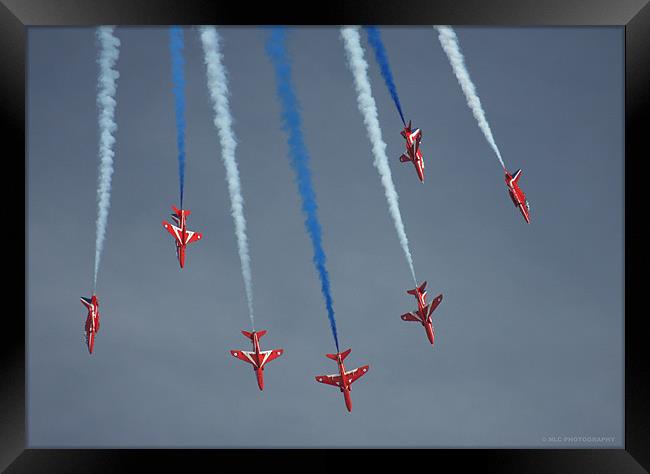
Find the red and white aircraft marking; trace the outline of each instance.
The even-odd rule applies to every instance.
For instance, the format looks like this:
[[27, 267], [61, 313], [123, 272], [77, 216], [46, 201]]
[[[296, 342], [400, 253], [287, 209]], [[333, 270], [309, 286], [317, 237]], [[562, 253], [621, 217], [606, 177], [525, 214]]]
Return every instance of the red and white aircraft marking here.
[[85, 324], [85, 339], [90, 354], [94, 353], [93, 352], [96, 334], [99, 330], [100, 324], [99, 301], [94, 293], [91, 298], [81, 297], [80, 299], [82, 304], [87, 308], [88, 312]]
[[350, 395], [351, 387], [352, 383], [365, 374], [369, 368], [369, 364], [349, 371], [346, 371], [343, 361], [350, 353], [352, 349], [348, 349], [342, 353], [330, 354], [326, 354], [327, 357], [337, 362], [339, 370], [338, 374], [316, 376], [315, 378], [318, 382], [339, 387], [340, 391], [344, 394], [345, 403], [348, 411], [352, 412], [352, 403]]
[[434, 299], [430, 305], [427, 305], [426, 300], [426, 293], [425, 288], [428, 282], [424, 281], [422, 285], [412, 290], [407, 290], [407, 293], [415, 296], [418, 304], [418, 309], [413, 312], [409, 312], [402, 315], [401, 319], [405, 321], [414, 321], [419, 322], [422, 324], [426, 331], [427, 336], [433, 347], [434, 344], [434, 334], [435, 332], [432, 323], [432, 319], [431, 315], [441, 302], [443, 298], [442, 294], [440, 294]]
[[510, 176], [509, 171], [505, 170], [505, 180], [509, 194], [515, 206], [518, 207], [522, 215], [527, 223], [530, 223], [530, 207], [525, 195], [519, 186], [518, 181], [522, 173], [521, 168], [515, 172], [515, 174]]
[[253, 331], [254, 332], [241, 331], [243, 335], [251, 340], [254, 349], [252, 352], [246, 351], [230, 350], [231, 354], [237, 358], [252, 365], [257, 378], [258, 385], [260, 390], [263, 390], [264, 386], [264, 379], [263, 374], [265, 364], [279, 357], [283, 354], [283, 349], [278, 349], [263, 351], [260, 348], [259, 339], [267, 333], [266, 329], [257, 332]]
[[163, 226], [175, 239], [177, 257], [181, 268], [184, 268], [186, 245], [199, 240], [203, 237], [201, 233], [187, 230], [186, 221], [187, 217], [192, 213], [188, 210], [180, 210], [173, 206], [172, 207], [174, 213], [171, 215], [176, 225], [171, 224], [166, 221], [162, 222]]
[[423, 184], [424, 180], [424, 162], [421, 150], [420, 149], [420, 145], [422, 138], [422, 133], [420, 129], [413, 131], [411, 129], [411, 121], [409, 121], [408, 125], [405, 126], [404, 130], [399, 133], [406, 139], [406, 152], [400, 156], [400, 162], [404, 163], [409, 161], [413, 163], [417, 173], [418, 177]]

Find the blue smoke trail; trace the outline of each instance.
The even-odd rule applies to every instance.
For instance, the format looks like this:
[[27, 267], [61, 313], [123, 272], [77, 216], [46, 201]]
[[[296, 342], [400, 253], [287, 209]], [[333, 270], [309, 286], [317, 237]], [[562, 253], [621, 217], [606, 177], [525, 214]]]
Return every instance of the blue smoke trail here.
[[397, 108], [403, 123], [405, 126], [405, 121], [401, 107], [401, 105], [393, 78], [392, 73], [385, 48], [378, 28], [374, 26], [367, 26], [365, 28], [367, 32], [369, 42], [373, 48], [376, 60], [379, 64], [382, 76], [388, 88], [392, 98]]
[[170, 27], [170, 48], [172, 63], [172, 69], [173, 91], [175, 98], [175, 107], [177, 134], [178, 160], [179, 168], [180, 194], [180, 207], [183, 208], [184, 183], [185, 167], [185, 120], [184, 116], [185, 106], [185, 100], [184, 89], [185, 87], [183, 50], [184, 46], [183, 29], [179, 27]]
[[326, 266], [326, 257], [322, 244], [322, 233], [317, 214], [317, 206], [315, 193], [312, 185], [308, 151], [304, 142], [298, 101], [295, 94], [292, 82], [291, 67], [285, 43], [286, 33], [284, 28], [280, 27], [271, 28], [271, 34], [266, 45], [266, 51], [273, 63], [275, 70], [277, 86], [277, 93], [281, 103], [282, 113], [282, 128], [288, 132], [288, 139], [290, 163], [294, 171], [302, 202], [302, 209], [306, 217], [305, 226], [312, 242], [313, 254], [313, 261], [318, 272], [321, 284], [321, 290], [324, 298], [333, 336], [336, 344], [337, 352], [340, 352], [331, 294], [329, 278]]

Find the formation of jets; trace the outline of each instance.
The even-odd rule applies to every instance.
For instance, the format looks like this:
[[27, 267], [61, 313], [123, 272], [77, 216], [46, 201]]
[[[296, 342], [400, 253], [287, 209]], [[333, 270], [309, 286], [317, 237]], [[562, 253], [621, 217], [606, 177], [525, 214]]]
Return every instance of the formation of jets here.
[[[422, 139], [422, 131], [418, 128], [413, 130], [410, 119], [408, 123], [400, 133], [406, 141], [406, 152], [401, 155], [399, 159], [402, 163], [412, 162], [414, 166], [419, 180], [424, 184], [424, 160], [420, 146]], [[530, 224], [530, 207], [525, 195], [518, 185], [518, 180], [521, 174], [521, 170], [518, 170], [513, 176], [505, 169], [505, 179], [509, 194], [515, 206], [519, 208], [526, 222]]]
[[[266, 330], [248, 332], [243, 330], [242, 334], [250, 340], [253, 347], [252, 351], [230, 350], [232, 356], [252, 365], [259, 389], [264, 390], [264, 371], [266, 364], [283, 355], [284, 349], [262, 350], [260, 346], [260, 338], [266, 334]], [[341, 352], [325, 355], [339, 366], [336, 374], [315, 376], [317, 382], [338, 387], [343, 394], [347, 411], [352, 412], [351, 385], [368, 371], [370, 365], [365, 365], [352, 370], [346, 370], [343, 362], [350, 353], [351, 349]], [[429, 305], [426, 301], [426, 281], [412, 290], [407, 290], [407, 294], [415, 296], [418, 308], [400, 316], [403, 321], [418, 322], [423, 326], [430, 344], [434, 345], [435, 332], [432, 321], [432, 314], [443, 300], [443, 295], [439, 293]], [[203, 234], [187, 229], [187, 218], [190, 214], [189, 210], [179, 209], [172, 205], [172, 214], [173, 224], [163, 220], [162, 225], [173, 237], [176, 248], [176, 254], [180, 267], [184, 269], [186, 248], [188, 244], [201, 240]], [[418, 128], [413, 130], [410, 120], [400, 133], [406, 141], [406, 152], [400, 156], [400, 163], [413, 162], [419, 181], [424, 182], [424, 161], [421, 149], [422, 131]], [[95, 338], [100, 326], [99, 304], [97, 296], [93, 294], [91, 298], [81, 297], [81, 301], [88, 311], [85, 326], [85, 338], [89, 353], [93, 353]], [[505, 169], [505, 183], [511, 199], [520, 211], [526, 222], [530, 223], [530, 208], [525, 195], [518, 184], [522, 171], [518, 170], [512, 175]]]

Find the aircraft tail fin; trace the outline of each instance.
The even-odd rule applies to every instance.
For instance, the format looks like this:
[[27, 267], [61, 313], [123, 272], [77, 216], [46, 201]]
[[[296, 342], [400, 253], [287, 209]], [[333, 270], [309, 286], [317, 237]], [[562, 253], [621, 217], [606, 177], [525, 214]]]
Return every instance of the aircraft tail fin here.
[[407, 132], [410, 132], [411, 130], [411, 120], [409, 120], [408, 125], [405, 125], [405, 127], [400, 133], [405, 139], [407, 136]]
[[[345, 351], [341, 353], [340, 352], [341, 360], [345, 360], [346, 357], [350, 354], [351, 350], [352, 349], [349, 349]], [[326, 354], [326, 358], [327, 357], [335, 361], [337, 361], [338, 357], [336, 357], [340, 354]]]
[[[251, 332], [245, 331], [243, 330], [241, 331], [244, 336], [251, 340], [253, 339], [253, 333]], [[263, 330], [259, 331], [256, 331], [256, 333], [258, 337], [258, 339], [261, 339], [267, 332], [267, 330]]]
[[187, 216], [191, 214], [192, 213], [188, 210], [185, 210], [179, 209], [174, 205], [172, 205], [172, 209], [175, 215], [179, 216], [183, 215]]
[[516, 184], [517, 183], [522, 173], [522, 171], [523, 170], [519, 169], [514, 173], [513, 178], [513, 180]]
[[84, 297], [80, 297], [80, 299], [83, 305], [88, 308], [89, 307], [91, 306], [92, 302], [93, 301], [89, 298]]
[[418, 290], [420, 293], [423, 292], [426, 287], [427, 283], [425, 280], [420, 286], [415, 289], [411, 290], [407, 290], [407, 293], [411, 295], [417, 295]]

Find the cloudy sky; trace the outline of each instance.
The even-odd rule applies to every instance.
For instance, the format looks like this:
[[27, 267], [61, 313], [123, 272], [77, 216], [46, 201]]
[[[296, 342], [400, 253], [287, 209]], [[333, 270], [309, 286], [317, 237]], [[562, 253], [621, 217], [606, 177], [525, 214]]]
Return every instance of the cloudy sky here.
[[398, 318], [414, 306], [411, 277], [392, 224], [361, 117], [337, 28], [293, 28], [288, 35], [296, 92], [301, 103], [342, 349], [352, 347], [348, 368], [370, 363], [370, 372], [353, 385], [354, 411], [348, 414], [338, 389], [316, 383], [313, 376], [335, 372], [335, 364], [323, 355], [335, 350], [289, 161], [272, 66], [264, 51], [269, 32], [261, 28], [222, 28], [224, 60], [229, 72], [234, 123], [251, 250], [257, 329], [268, 329], [263, 348], [285, 348], [285, 355], [267, 366], [265, 392], [258, 391], [251, 367], [229, 356], [228, 349], [249, 349], [250, 343], [238, 332], [249, 324], [225, 177], [197, 31], [185, 29], [187, 152], [185, 206], [193, 211], [188, 226], [205, 236], [188, 250], [185, 270], [179, 270], [171, 238], [160, 225], [178, 201], [177, 148], [167, 28], [116, 28], [120, 41], [115, 170], [107, 237], [98, 284], [102, 321], [92, 357], [82, 342], [86, 312], [78, 300], [91, 292], [95, 237], [97, 164], [97, 45], [91, 28], [30, 28], [28, 38], [28, 446], [33, 447], [535, 447], [623, 446], [623, 146], [623, 28], [457, 28], [462, 49], [507, 167], [524, 169], [520, 183], [531, 205], [532, 224], [527, 226], [507, 195], [500, 165], [476, 124], [432, 28], [381, 28], [405, 114], [422, 130], [427, 182], [420, 185], [412, 165], [398, 163], [404, 145], [400, 120], [363, 33], [370, 78], [418, 279], [428, 281], [429, 295], [445, 294], [434, 316], [437, 343], [432, 350], [422, 327]]

